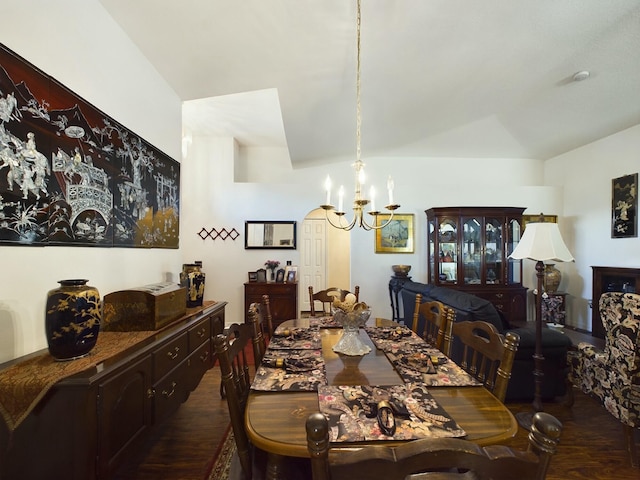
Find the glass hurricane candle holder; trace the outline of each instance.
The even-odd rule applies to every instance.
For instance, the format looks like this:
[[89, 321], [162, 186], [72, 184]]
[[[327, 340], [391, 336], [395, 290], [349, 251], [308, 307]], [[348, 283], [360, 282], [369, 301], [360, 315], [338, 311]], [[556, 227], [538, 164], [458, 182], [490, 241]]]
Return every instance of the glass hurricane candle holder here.
[[361, 356], [370, 352], [371, 348], [362, 342], [359, 335], [360, 331], [360, 327], [364, 326], [369, 318], [371, 313], [371, 309], [361, 310], [354, 312], [345, 312], [339, 309], [333, 309], [334, 320], [343, 327], [343, 335], [333, 348], [334, 352], [352, 356]]

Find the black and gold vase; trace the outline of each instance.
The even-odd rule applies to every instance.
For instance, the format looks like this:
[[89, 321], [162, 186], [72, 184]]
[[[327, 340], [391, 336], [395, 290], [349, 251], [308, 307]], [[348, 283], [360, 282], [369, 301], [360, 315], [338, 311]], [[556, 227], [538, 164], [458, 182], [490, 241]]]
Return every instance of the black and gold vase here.
[[183, 264], [183, 268], [180, 274], [180, 285], [186, 287], [186, 304], [187, 308], [191, 308], [201, 306], [203, 305], [203, 301], [205, 285], [205, 273], [201, 271], [201, 263], [194, 263], [192, 264]]
[[558, 290], [561, 280], [561, 273], [555, 266], [555, 264], [544, 264], [544, 288], [545, 292], [550, 293], [554, 293]]
[[102, 312], [100, 295], [97, 288], [87, 285], [87, 279], [72, 279], [68, 280], [59, 280], [60, 287], [49, 291], [47, 295], [45, 323], [46, 335], [50, 354], [57, 360], [70, 360], [87, 355], [96, 344], [99, 332]]

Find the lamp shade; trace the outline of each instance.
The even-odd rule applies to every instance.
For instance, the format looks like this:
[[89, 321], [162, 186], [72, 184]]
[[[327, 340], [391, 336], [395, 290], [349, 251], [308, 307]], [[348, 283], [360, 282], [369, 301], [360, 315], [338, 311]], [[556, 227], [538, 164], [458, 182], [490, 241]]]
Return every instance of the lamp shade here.
[[552, 260], [558, 262], [570, 262], [575, 260], [566, 246], [562, 238], [557, 224], [548, 222], [546, 223], [528, 223], [520, 241], [509, 257], [515, 259], [522, 259], [526, 258], [537, 261], [545, 261]]

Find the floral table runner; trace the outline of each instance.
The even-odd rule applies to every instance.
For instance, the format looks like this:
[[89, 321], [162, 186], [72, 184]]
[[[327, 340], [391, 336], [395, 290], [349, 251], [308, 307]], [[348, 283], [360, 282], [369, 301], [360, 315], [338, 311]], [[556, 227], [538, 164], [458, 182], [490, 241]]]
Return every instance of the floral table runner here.
[[95, 347], [85, 357], [69, 361], [57, 361], [47, 352], [30, 358], [5, 369], [0, 374], [0, 413], [10, 431], [15, 430], [53, 386], [59, 381], [86, 370], [94, 368], [104, 361], [136, 345], [157, 333], [156, 331], [116, 332], [107, 331], [100, 333]]
[[[319, 385], [318, 392], [320, 411], [326, 415], [329, 422], [331, 442], [353, 442], [375, 440], [406, 440], [431, 437], [462, 437], [467, 434], [447, 413], [428, 392], [424, 384], [406, 384], [389, 386], [333, 386]], [[381, 427], [385, 417], [379, 415], [383, 409], [383, 405], [389, 405], [395, 420], [395, 432], [391, 435], [386, 434]]]
[[299, 349], [301, 350], [290, 349], [272, 350], [270, 344], [261, 364], [257, 369], [251, 388], [257, 391], [317, 391], [319, 385], [325, 385], [327, 382], [326, 378], [325, 365], [321, 350]]

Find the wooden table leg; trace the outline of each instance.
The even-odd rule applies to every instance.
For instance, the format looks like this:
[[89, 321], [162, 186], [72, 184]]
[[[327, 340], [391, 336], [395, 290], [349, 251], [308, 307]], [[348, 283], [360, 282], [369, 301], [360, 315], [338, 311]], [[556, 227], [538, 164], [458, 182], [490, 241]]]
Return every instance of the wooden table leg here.
[[285, 457], [277, 454], [269, 453], [267, 458], [266, 475], [266, 480], [285, 480], [286, 478], [284, 472]]

